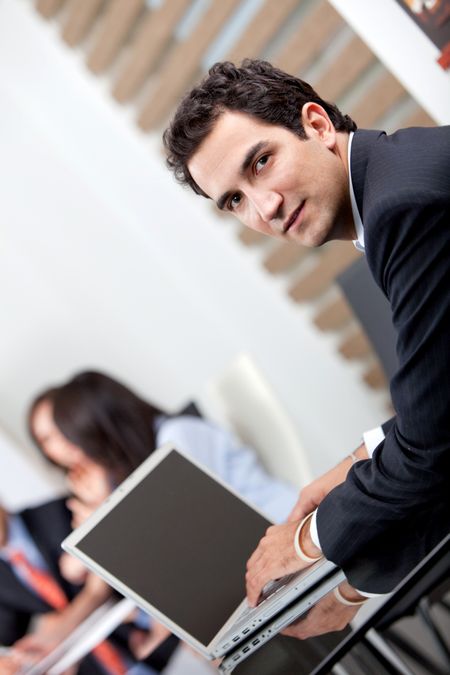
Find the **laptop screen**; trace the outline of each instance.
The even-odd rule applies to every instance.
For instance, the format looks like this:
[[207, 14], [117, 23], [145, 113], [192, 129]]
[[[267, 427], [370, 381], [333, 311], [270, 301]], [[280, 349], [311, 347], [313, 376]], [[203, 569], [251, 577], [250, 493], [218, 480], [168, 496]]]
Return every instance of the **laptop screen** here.
[[208, 645], [244, 598], [246, 562], [270, 523], [263, 517], [178, 452], [173, 450], [158, 464], [78, 542], [77, 547], [107, 571], [203, 644]]

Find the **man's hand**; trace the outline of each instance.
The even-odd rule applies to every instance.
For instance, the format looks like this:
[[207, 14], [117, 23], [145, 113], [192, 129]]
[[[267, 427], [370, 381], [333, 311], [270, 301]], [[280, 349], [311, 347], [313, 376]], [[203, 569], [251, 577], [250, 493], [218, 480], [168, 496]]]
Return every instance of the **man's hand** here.
[[4, 654], [0, 655], [0, 672], [3, 675], [15, 675], [19, 673], [25, 664], [24, 660], [23, 660], [14, 649], [10, 649], [8, 654]]
[[78, 594], [65, 608], [60, 611], [49, 612], [40, 616], [36, 622], [34, 631], [15, 643], [14, 647], [21, 656], [32, 659], [41, 658], [51, 651], [71, 634], [79, 624], [105, 601], [112, 592], [109, 586], [93, 573], [89, 573], [83, 588]]
[[135, 657], [139, 660], [147, 658], [162, 642], [168, 638], [170, 634], [170, 630], [155, 620], [152, 620], [152, 628], [148, 631], [137, 629], [132, 630], [129, 640], [130, 649]]
[[[332, 591], [322, 598], [308, 613], [305, 617], [300, 619], [292, 624], [282, 631], [284, 635], [296, 638], [301, 640], [331, 632], [343, 630], [353, 618], [359, 610], [360, 606], [354, 606], [350, 607], [340, 603]], [[338, 586], [345, 598], [357, 601], [361, 600], [362, 596], [346, 582], [344, 582]]]
[[[299, 521], [318, 507], [321, 502], [333, 488], [342, 483], [345, 479], [353, 463], [351, 456], [347, 456], [338, 465], [321, 476], [302, 489], [300, 496], [297, 502], [289, 516], [288, 521]], [[359, 459], [367, 459], [368, 455], [364, 443], [353, 453], [359, 461]]]
[[14, 648], [21, 657], [25, 659], [29, 659], [33, 661], [42, 658], [56, 647], [67, 636], [67, 632], [64, 628], [64, 623], [61, 617], [63, 612], [50, 612], [39, 617], [37, 621], [35, 630], [22, 638], [15, 643]]
[[[294, 546], [294, 538], [299, 522], [288, 522], [287, 523], [270, 527], [247, 563], [247, 570], [246, 579], [248, 603], [252, 606], [256, 606], [259, 597], [264, 587], [268, 582], [301, 570], [311, 564], [300, 560], [296, 553]], [[313, 545], [309, 535], [309, 522], [302, 530], [302, 540], [305, 552], [312, 557], [320, 557], [321, 551]], [[306, 531], [303, 537], [303, 529]]]

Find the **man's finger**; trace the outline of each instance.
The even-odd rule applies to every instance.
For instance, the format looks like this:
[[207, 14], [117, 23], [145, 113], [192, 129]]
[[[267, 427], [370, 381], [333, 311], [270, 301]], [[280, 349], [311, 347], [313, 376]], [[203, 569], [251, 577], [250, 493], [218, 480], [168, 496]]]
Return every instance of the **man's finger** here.
[[247, 583], [247, 600], [251, 607], [256, 605], [261, 594], [262, 590], [267, 583], [272, 580], [270, 574], [266, 568], [262, 568], [256, 575], [252, 575], [248, 578]]

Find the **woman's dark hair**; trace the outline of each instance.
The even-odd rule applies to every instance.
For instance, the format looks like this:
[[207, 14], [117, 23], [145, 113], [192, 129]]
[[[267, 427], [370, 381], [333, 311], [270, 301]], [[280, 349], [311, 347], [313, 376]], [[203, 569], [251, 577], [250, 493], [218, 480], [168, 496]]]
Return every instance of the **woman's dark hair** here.
[[110, 471], [114, 482], [120, 482], [142, 463], [155, 448], [155, 436], [154, 425], [156, 417], [166, 413], [142, 399], [121, 383], [103, 373], [92, 371], [86, 371], [75, 376], [67, 383], [44, 392], [34, 402], [31, 408], [29, 426], [32, 431], [32, 415], [41, 401], [49, 400], [53, 407], [53, 416], [55, 424], [65, 437], [83, 450], [86, 455]]
[[336, 106], [323, 100], [309, 84], [276, 68], [266, 61], [245, 59], [239, 67], [230, 62], [219, 62], [212, 67], [204, 80], [190, 91], [181, 101], [170, 125], [163, 134], [163, 140], [167, 155], [167, 164], [181, 184], [188, 185], [198, 194], [208, 197], [195, 182], [188, 169], [187, 164], [210, 132], [219, 116], [226, 110], [245, 113], [267, 123], [284, 127], [303, 139], [306, 137], [301, 120], [301, 109], [306, 102], [314, 102], [321, 105], [327, 112], [336, 130], [347, 132], [356, 130], [356, 124], [349, 116], [343, 115]]

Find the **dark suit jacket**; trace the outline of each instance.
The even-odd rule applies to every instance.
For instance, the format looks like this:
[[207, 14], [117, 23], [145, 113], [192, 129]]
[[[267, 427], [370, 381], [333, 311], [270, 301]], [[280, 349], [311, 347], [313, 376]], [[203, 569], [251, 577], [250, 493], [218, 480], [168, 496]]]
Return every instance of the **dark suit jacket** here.
[[[72, 516], [65, 505], [65, 500], [59, 499], [34, 508], [26, 509], [19, 514], [48, 566], [49, 570], [64, 590], [68, 598], [72, 599], [80, 589], [70, 584], [61, 576], [58, 566], [58, 561], [62, 553], [60, 543], [71, 531], [70, 521]], [[8, 645], [13, 643], [25, 635], [32, 616], [52, 611], [51, 607], [43, 600], [22, 584], [7, 562], [0, 560], [0, 643]], [[103, 671], [92, 656], [88, 656], [83, 660], [79, 671], [80, 675], [102, 675]]]
[[355, 587], [371, 592], [389, 592], [450, 530], [449, 470], [450, 448], [450, 126], [433, 129], [404, 129], [390, 136], [378, 131], [356, 131], [351, 154], [351, 174], [358, 208], [363, 222], [367, 261], [375, 280], [390, 301], [394, 325], [398, 335], [397, 348], [399, 368], [391, 382], [391, 396], [397, 415], [388, 428], [384, 442], [376, 449], [372, 461], [356, 463], [345, 482], [333, 490], [319, 506], [317, 518], [319, 538], [326, 557], [343, 567]]

